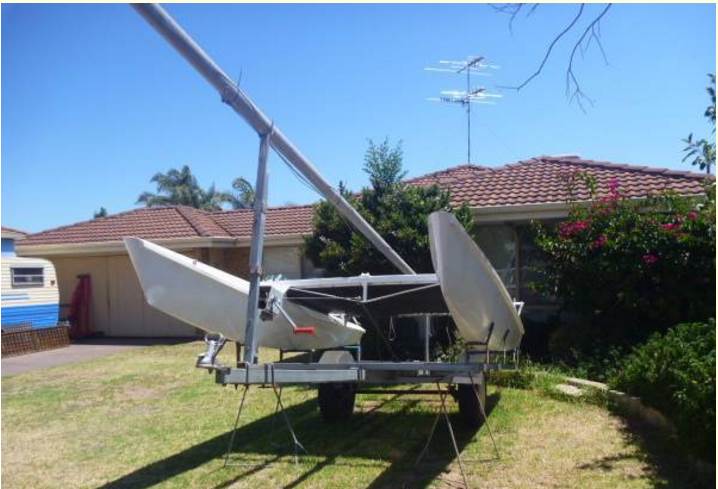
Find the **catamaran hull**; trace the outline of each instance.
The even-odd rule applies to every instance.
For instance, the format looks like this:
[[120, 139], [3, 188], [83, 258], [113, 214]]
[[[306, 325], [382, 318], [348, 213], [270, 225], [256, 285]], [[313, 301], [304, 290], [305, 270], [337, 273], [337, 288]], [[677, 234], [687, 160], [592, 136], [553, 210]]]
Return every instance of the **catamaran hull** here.
[[506, 289], [492, 265], [478, 246], [455, 217], [447, 212], [434, 212], [429, 217], [429, 235], [432, 260], [440, 285], [442, 294], [461, 337], [467, 342], [488, 343], [489, 349], [503, 351], [511, 350], [518, 347], [524, 332], [521, 320], [514, 304]]
[[[178, 319], [210, 333], [221, 333], [230, 340], [244, 343], [249, 285], [247, 281], [155, 244], [138, 238], [125, 238], [125, 244], [147, 300], [150, 305]], [[340, 316], [323, 314], [283, 300], [282, 287], [272, 288], [271, 296], [294, 322], [293, 326], [278, 310], [270, 320], [261, 320], [257, 329], [259, 346], [288, 350], [323, 349], [358, 344], [365, 330], [358, 325], [344, 320]], [[302, 332], [297, 332], [294, 326], [298, 326]]]

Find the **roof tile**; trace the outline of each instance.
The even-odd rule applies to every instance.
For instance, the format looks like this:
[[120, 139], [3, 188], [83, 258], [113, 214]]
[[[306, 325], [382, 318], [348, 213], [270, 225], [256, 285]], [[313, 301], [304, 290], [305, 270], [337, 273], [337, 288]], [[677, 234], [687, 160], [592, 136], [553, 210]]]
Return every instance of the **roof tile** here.
[[[493, 168], [474, 165], [461, 165], [407, 180], [408, 185], [424, 185], [437, 184], [450, 190], [454, 206], [465, 203], [473, 207], [558, 203], [571, 200], [566, 182], [578, 172], [586, 172], [596, 179], [598, 197], [607, 194], [609, 187], [614, 180], [619, 184], [619, 190], [628, 197], [637, 198], [668, 189], [690, 195], [702, 193], [706, 175], [665, 169], [581, 159], [577, 156], [542, 156]], [[183, 206], [142, 208], [57, 228], [30, 235], [23, 241], [23, 246], [117, 241], [129, 235], [149, 239], [207, 237], [249, 238], [252, 234], [253, 211], [249, 209], [210, 212]], [[268, 208], [265, 230], [268, 236], [297, 236], [312, 233], [313, 205]], [[575, 187], [573, 199], [587, 200], [590, 196], [587, 190], [580, 184]]]
[[[463, 203], [476, 207], [484, 207], [505, 205], [558, 203], [572, 200], [567, 184], [569, 179], [578, 172], [585, 172], [596, 179], [598, 197], [606, 195], [613, 179], [618, 183], [620, 192], [631, 198], [640, 198], [665, 190], [670, 190], [690, 195], [702, 193], [706, 175], [689, 172], [626, 164], [620, 164], [584, 159], [574, 155], [562, 156], [542, 156], [493, 168], [471, 165], [463, 165], [417, 177], [406, 181], [412, 185], [426, 185], [437, 184], [450, 190], [454, 206]], [[577, 184], [572, 199], [589, 199], [589, 193], [581, 184]]]

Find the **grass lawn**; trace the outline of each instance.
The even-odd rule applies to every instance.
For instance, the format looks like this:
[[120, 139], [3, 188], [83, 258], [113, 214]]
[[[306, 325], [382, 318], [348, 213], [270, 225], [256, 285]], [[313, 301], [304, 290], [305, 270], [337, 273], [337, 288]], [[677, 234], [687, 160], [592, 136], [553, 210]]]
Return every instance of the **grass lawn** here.
[[[241, 392], [215, 385], [213, 377], [193, 367], [194, 358], [205, 346], [200, 342], [135, 350], [87, 362], [2, 378], [2, 483], [6, 488], [87, 487], [191, 487], [210, 488], [339, 487], [344, 488], [461, 487], [461, 480], [446, 429], [441, 423], [425, 461], [417, 468], [413, 465], [433, 422], [438, 399], [417, 396], [359, 395], [353, 419], [345, 424], [324, 424], [318, 414], [315, 389], [298, 387], [286, 388], [282, 398], [299, 437], [309, 452], [295, 466], [282, 420], [272, 416], [275, 400], [271, 389], [250, 388], [237, 437], [233, 465], [223, 469], [223, 459]], [[501, 488], [572, 487], [602, 488], [693, 487], [689, 475], [670, 455], [670, 443], [649, 430], [632, 428], [604, 407], [588, 403], [562, 400], [541, 389], [525, 390], [489, 387], [489, 418], [502, 458], [496, 458], [485, 426], [477, 434], [460, 429], [458, 419], [454, 423], [472, 487]], [[227, 364], [233, 355], [233, 347], [222, 353]], [[457, 411], [452, 400], [449, 409]]]

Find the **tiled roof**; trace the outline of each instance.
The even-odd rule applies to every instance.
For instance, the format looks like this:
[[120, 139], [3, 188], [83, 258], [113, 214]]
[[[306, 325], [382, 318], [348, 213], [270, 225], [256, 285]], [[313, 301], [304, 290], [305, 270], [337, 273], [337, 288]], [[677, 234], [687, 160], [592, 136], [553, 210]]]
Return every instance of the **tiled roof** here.
[[[252, 213], [250, 209], [233, 211], [209, 212], [183, 206], [167, 206], [142, 208], [57, 228], [30, 235], [23, 242], [23, 246], [118, 241], [124, 237], [131, 236], [153, 239], [208, 237], [246, 238], [251, 237]], [[302, 235], [312, 232], [312, 206], [306, 206], [269, 208], [267, 213], [266, 230], [269, 235]]]
[[25, 236], [29, 234], [28, 233], [20, 230], [5, 226], [1, 226], [1, 231], [4, 235], [4, 233], [8, 233], [12, 234]]
[[[483, 207], [559, 203], [569, 200], [588, 200], [589, 196], [586, 187], [577, 181], [572, 199], [566, 184], [579, 172], [584, 172], [596, 178], [598, 197], [606, 194], [612, 181], [616, 182], [624, 195], [637, 198], [668, 189], [687, 195], [700, 194], [705, 175], [701, 174], [641, 166], [626, 165], [582, 159], [576, 156], [543, 156], [499, 167], [463, 165], [406, 180], [409, 185], [437, 184], [450, 190], [453, 204], [466, 203], [472, 207]], [[247, 238], [251, 236], [252, 209], [210, 212], [182, 206], [161, 207], [142, 208], [57, 228], [30, 235], [23, 242], [23, 246], [118, 241], [125, 236], [135, 236], [148, 239], [210, 237]], [[311, 205], [270, 208], [267, 213], [266, 232], [267, 236], [297, 236], [312, 233], [313, 209]]]
[[[312, 232], [313, 208], [311, 204], [301, 206], [290, 206], [269, 208], [265, 226], [265, 234], [269, 236], [280, 235], [304, 235]], [[235, 210], [233, 211], [221, 211], [212, 213], [212, 217], [216, 223], [226, 229], [229, 234], [233, 236], [250, 237], [252, 228], [253, 216], [252, 211], [244, 210]]]
[[458, 205], [465, 202], [472, 207], [482, 207], [558, 203], [574, 200], [588, 200], [590, 196], [585, 185], [576, 181], [571, 195], [569, 182], [581, 171], [592, 176], [596, 179], [598, 197], [607, 194], [611, 182], [615, 180], [621, 193], [628, 197], [638, 198], [669, 189], [685, 195], [701, 194], [703, 190], [702, 183], [706, 178], [705, 174], [581, 159], [577, 156], [542, 156], [495, 168], [470, 165], [464, 165], [407, 180], [408, 184], [421, 185], [436, 184], [450, 190], [452, 203]]

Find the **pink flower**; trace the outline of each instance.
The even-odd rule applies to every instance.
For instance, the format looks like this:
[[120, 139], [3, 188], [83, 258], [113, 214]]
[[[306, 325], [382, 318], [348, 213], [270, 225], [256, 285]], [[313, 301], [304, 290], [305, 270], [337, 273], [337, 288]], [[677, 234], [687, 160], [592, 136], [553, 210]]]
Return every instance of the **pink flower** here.
[[580, 220], [573, 222], [564, 222], [559, 225], [559, 233], [562, 238], [568, 238], [588, 228], [590, 223], [586, 220]]
[[618, 195], [618, 189], [620, 185], [618, 179], [614, 177], [609, 181], [609, 192], [613, 195]]
[[606, 244], [607, 240], [607, 238], [605, 235], [601, 234], [594, 241], [592, 245], [592, 248], [597, 249], [602, 247]]
[[662, 224], [661, 226], [664, 230], [669, 231], [671, 231], [679, 227], [679, 225], [675, 223], [668, 223], [666, 224]]
[[687, 214], [686, 218], [691, 221], [695, 221], [697, 218], [698, 217], [698, 213], [695, 211], [691, 211]]
[[654, 264], [660, 259], [654, 254], [650, 253], [642, 256], [642, 259], [645, 264], [650, 265]]

